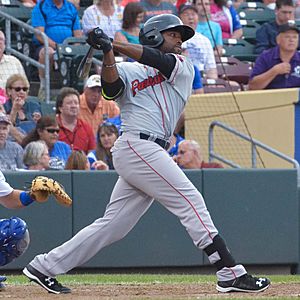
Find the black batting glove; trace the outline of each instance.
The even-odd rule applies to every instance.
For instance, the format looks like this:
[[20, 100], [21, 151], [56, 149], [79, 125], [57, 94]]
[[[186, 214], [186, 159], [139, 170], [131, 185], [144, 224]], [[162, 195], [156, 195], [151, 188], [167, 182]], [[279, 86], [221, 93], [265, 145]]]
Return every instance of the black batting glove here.
[[102, 50], [104, 54], [105, 53], [108, 53], [112, 48], [112, 44], [110, 39], [104, 31], [98, 27], [96, 28], [95, 28], [88, 33], [87, 43], [97, 50]]

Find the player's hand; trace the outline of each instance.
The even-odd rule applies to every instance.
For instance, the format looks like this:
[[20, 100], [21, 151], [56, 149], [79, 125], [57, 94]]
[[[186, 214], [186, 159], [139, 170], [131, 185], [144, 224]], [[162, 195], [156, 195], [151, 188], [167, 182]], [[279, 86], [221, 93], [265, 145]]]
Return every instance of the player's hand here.
[[88, 33], [87, 43], [94, 48], [103, 51], [103, 53], [108, 53], [111, 49], [112, 51], [112, 43], [110, 39], [107, 35], [101, 28], [97, 27], [98, 28], [95, 28]]
[[283, 62], [279, 64], [278, 64], [273, 67], [276, 72], [276, 74], [289, 74], [291, 70], [291, 65], [289, 63]]

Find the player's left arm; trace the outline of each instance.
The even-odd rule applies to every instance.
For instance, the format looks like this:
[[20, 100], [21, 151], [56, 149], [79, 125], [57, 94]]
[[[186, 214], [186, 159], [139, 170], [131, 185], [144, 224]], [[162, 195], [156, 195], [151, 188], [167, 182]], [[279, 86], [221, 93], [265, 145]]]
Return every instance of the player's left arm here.
[[23, 192], [20, 190], [13, 190], [11, 193], [5, 196], [1, 196], [0, 199], [0, 204], [9, 209], [15, 209], [24, 207], [20, 200], [20, 194]]

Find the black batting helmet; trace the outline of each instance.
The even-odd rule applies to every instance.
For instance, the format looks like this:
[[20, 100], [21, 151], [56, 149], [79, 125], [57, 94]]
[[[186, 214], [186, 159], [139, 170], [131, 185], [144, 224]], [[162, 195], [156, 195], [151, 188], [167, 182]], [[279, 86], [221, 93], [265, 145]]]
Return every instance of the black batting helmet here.
[[155, 48], [160, 46], [164, 41], [164, 39], [161, 33], [164, 31], [171, 30], [171, 29], [180, 32], [183, 42], [189, 39], [193, 36], [195, 32], [192, 28], [188, 26], [183, 24], [179, 17], [171, 14], [166, 14], [162, 15], [158, 15], [153, 17], [146, 21], [144, 25], [141, 29], [139, 34], [139, 38], [140, 44], [150, 47]]

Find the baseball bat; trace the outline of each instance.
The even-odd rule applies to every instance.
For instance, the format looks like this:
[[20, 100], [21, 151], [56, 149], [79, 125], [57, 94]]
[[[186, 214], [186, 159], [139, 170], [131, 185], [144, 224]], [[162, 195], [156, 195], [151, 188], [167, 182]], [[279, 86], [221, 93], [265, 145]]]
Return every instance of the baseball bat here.
[[84, 79], [88, 77], [91, 68], [94, 51], [94, 48], [90, 46], [89, 50], [88, 51], [82, 59], [77, 69], [77, 71], [76, 73], [79, 78], [80, 79]]

